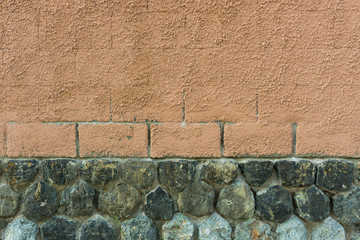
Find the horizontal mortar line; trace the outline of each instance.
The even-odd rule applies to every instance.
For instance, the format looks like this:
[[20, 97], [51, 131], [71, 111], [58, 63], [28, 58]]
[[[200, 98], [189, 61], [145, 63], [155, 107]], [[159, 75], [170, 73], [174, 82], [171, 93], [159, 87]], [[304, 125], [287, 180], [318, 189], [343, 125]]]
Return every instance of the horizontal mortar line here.
[[78, 161], [99, 159], [106, 160], [122, 160], [124, 161], [134, 159], [144, 159], [156, 161], [169, 160], [195, 160], [199, 161], [222, 160], [233, 160], [237, 161], [252, 160], [266, 159], [267, 160], [275, 160], [273, 161], [288, 159], [298, 159], [311, 160], [315, 161], [332, 159], [337, 160], [347, 160], [351, 161], [360, 162], [360, 158], [343, 157], [335, 156], [330, 157], [328, 156], [311, 157], [307, 156], [308, 157], [289, 156], [267, 157], [208, 157], [166, 157], [162, 158], [140, 157], [134, 157], [125, 156], [121, 157], [6, 157], [0, 158], [0, 160], [6, 161], [9, 160], [31, 160], [33, 159], [42, 161], [44, 160], [63, 159], [80, 160]]
[[[181, 125], [194, 124], [198, 124], [202, 125], [209, 124], [218, 124], [220, 123], [232, 125], [232, 124], [236, 124], [236, 122], [229, 122], [223, 121], [225, 122], [220, 121], [210, 122], [161, 122], [149, 121], [129, 122], [120, 122], [108, 121], [104, 122], [98, 121], [64, 121], [60, 122], [56, 121], [58, 122], [40, 122], [43, 124], [52, 124], [57, 125], [74, 124], [89, 125], [106, 124], [177, 124]], [[24, 123], [20, 122], [7, 122], [10, 124], [26, 124], [37, 123], [35, 122], [28, 122]]]

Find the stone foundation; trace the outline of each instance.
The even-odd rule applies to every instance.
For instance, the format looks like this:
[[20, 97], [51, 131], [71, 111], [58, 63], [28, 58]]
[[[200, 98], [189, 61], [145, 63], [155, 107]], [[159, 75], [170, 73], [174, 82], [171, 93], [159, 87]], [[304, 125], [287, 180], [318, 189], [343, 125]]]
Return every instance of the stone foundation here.
[[78, 239], [82, 240], [103, 239], [107, 240], [118, 239], [200, 239], [295, 239], [360, 239], [360, 192], [358, 174], [359, 160], [324, 159], [230, 159], [196, 160], [167, 159], [163, 160], [141, 159], [94, 159], [90, 160], [78, 159], [3, 159], [2, 163], [0, 193], [0, 217], [1, 239], [11, 240], [52, 239]]

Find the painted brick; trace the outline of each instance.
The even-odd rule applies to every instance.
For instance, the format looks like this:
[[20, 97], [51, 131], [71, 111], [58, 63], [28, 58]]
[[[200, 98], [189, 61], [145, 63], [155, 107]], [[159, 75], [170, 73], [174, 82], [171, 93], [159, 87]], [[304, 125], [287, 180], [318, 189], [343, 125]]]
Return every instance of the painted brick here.
[[303, 155], [322, 155], [345, 156], [359, 156], [360, 150], [360, 125], [352, 123], [350, 124], [340, 122], [330, 123], [298, 123], [297, 131], [296, 154]]
[[0, 124], [0, 156], [5, 156], [5, 147], [6, 149], [5, 140], [5, 126], [4, 124]]
[[259, 123], [246, 123], [242, 124], [240, 123], [231, 125], [229, 124], [225, 124], [224, 129], [224, 156], [228, 157], [243, 156], [248, 155], [252, 156], [271, 155], [275, 154], [280, 155], [286, 155], [291, 153], [292, 149], [292, 129], [291, 124], [285, 124], [281, 125], [268, 123]]
[[10, 157], [76, 157], [76, 140], [75, 125], [61, 125], [49, 124], [31, 123], [27, 124], [7, 124], [7, 155]]
[[216, 124], [190, 124], [168, 123], [164, 124], [155, 124], [151, 126], [151, 157], [157, 158], [166, 157], [174, 157], [178, 156], [185, 157], [220, 157], [220, 127]]
[[79, 125], [78, 129], [79, 133], [80, 155], [82, 157], [112, 157], [117, 156], [146, 157], [148, 149], [148, 130], [146, 124], [86, 124], [82, 125]]

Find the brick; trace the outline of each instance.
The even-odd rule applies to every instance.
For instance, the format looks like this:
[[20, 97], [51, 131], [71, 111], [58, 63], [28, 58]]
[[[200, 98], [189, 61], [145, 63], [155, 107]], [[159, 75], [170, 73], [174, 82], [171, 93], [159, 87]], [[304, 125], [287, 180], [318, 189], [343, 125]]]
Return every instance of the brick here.
[[0, 13], [1, 18], [0, 22], [3, 28], [2, 35], [2, 48], [7, 49], [14, 49], [21, 50], [32, 49], [36, 49], [39, 47], [38, 38], [38, 18], [37, 20], [38, 13], [36, 5], [36, 1], [13, 1], [5, 0], [1, 2]]
[[116, 157], [120, 156], [125, 157], [147, 157], [148, 141], [148, 130], [146, 124], [85, 124], [78, 127], [79, 132], [80, 154], [81, 157]]
[[277, 155], [286, 155], [291, 153], [292, 149], [292, 129], [291, 124], [277, 124], [256, 122], [258, 123], [246, 123], [242, 124], [240, 123], [231, 125], [227, 123], [224, 128], [224, 156], [228, 157], [245, 156]]
[[340, 87], [334, 86], [321, 87], [299, 86], [289, 86], [275, 87], [266, 87], [258, 90], [259, 106], [259, 120], [266, 121], [284, 123], [302, 122], [315, 123], [327, 121], [339, 121], [356, 122], [360, 115], [360, 108], [359, 104], [360, 98], [356, 87], [344, 86]]
[[208, 124], [190, 124], [168, 123], [163, 124], [156, 124], [151, 126], [151, 157], [157, 158], [166, 157], [220, 157], [220, 129], [218, 125], [210, 123]]
[[5, 139], [5, 125], [0, 123], [0, 157], [5, 156], [6, 151], [5, 151], [6, 146]]
[[122, 51], [116, 51], [114, 73], [120, 73], [113, 78], [111, 92], [112, 90], [112, 107], [113, 121], [143, 121], [178, 122], [182, 121], [182, 110], [183, 106], [182, 99], [181, 77], [185, 71], [182, 63], [185, 61], [184, 56], [177, 51], [169, 50], [142, 50], [136, 49], [130, 51], [126, 50]]
[[76, 142], [75, 125], [59, 125], [51, 124], [29, 123], [25, 124], [7, 124], [7, 155], [10, 157], [76, 157]]
[[114, 11], [112, 31], [113, 46], [115, 49], [132, 48], [130, 49], [140, 48], [173, 49], [177, 47], [182, 40], [180, 34], [180, 29], [184, 27], [185, 23], [185, 15], [178, 12], [165, 12], [159, 11], [147, 12], [143, 12], [139, 9], [136, 14], [130, 13], [126, 13]]
[[298, 123], [297, 131], [296, 154], [303, 155], [321, 155], [344, 156], [359, 156], [360, 150], [360, 138], [359, 134], [360, 129], [360, 125], [355, 122], [348, 123], [344, 122], [337, 122], [333, 123], [325, 122], [320, 123]]

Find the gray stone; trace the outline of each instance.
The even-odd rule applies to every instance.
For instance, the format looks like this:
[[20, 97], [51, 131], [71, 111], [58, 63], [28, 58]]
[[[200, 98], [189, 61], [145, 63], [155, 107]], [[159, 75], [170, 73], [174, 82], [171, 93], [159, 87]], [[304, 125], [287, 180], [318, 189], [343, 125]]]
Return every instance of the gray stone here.
[[213, 160], [205, 163], [202, 167], [200, 175], [202, 180], [203, 180], [211, 184], [218, 184], [223, 185], [232, 183], [236, 178], [237, 177], [237, 173], [239, 168], [237, 163], [233, 161], [227, 160]]
[[316, 185], [321, 188], [326, 190], [333, 191], [345, 191], [350, 189], [354, 178], [354, 169], [355, 167], [353, 163], [348, 161], [342, 160], [328, 160], [318, 164], [317, 169], [317, 174]]
[[239, 179], [231, 185], [226, 187], [221, 190], [217, 201], [216, 208], [219, 213], [224, 216], [228, 218], [235, 219], [247, 219], [253, 216], [255, 208], [254, 196], [250, 188], [244, 181]]
[[275, 163], [275, 168], [277, 171], [277, 177], [279, 181], [283, 186], [294, 187], [301, 187], [310, 185], [314, 183], [315, 179], [316, 169], [316, 165], [310, 161], [304, 160], [282, 160]]
[[329, 216], [330, 212], [330, 200], [327, 195], [323, 193], [323, 192], [314, 185], [304, 190], [294, 194], [295, 210], [298, 215], [303, 219], [307, 221], [319, 221]]
[[194, 223], [187, 217], [181, 213], [177, 213], [173, 216], [172, 220], [165, 223], [162, 228], [163, 232], [163, 239], [166, 240], [193, 240], [195, 235], [195, 230], [196, 228]]
[[273, 169], [273, 162], [268, 160], [253, 160], [247, 162], [241, 163], [239, 164], [242, 171], [244, 177], [249, 184], [256, 187], [260, 187], [261, 186], [271, 177]]
[[91, 215], [93, 207], [94, 198], [95, 196], [95, 192], [86, 182], [82, 180], [78, 180], [75, 184], [66, 188], [63, 192], [61, 196], [60, 203], [59, 213], [67, 215], [71, 217], [76, 217], [80, 216]]
[[291, 193], [278, 185], [274, 185], [267, 188], [261, 190], [256, 193], [256, 210], [260, 217], [265, 220], [272, 221], [279, 223], [284, 221], [288, 219], [292, 213], [293, 209]]
[[30, 186], [26, 191], [23, 198], [24, 199], [23, 206], [23, 215], [27, 218], [33, 221], [41, 221], [52, 216], [56, 212], [57, 206], [57, 193], [55, 188], [42, 181], [37, 181]]
[[19, 198], [18, 194], [13, 191], [8, 185], [2, 184], [4, 185], [0, 185], [0, 217], [11, 217], [15, 215], [17, 213], [18, 209], [19, 202]]
[[151, 187], [153, 184], [155, 179], [157, 167], [155, 163], [153, 161], [140, 159], [140, 160], [136, 159], [132, 159], [127, 161], [122, 165], [120, 165], [120, 178], [127, 182], [127, 183], [132, 185], [138, 189], [145, 189]]
[[199, 240], [231, 240], [231, 235], [232, 229], [229, 223], [225, 220], [218, 214], [217, 213], [213, 213], [209, 218], [203, 221], [199, 224]]
[[174, 209], [174, 203], [173, 201], [165, 190], [164, 190], [159, 186], [154, 190], [149, 193], [146, 197], [144, 209], [145, 214], [150, 218], [154, 220], [169, 220], [172, 218]]
[[239, 224], [238, 224], [235, 229], [234, 239], [237, 240], [273, 240], [271, 229], [270, 225], [269, 225], [258, 220], [251, 219], [247, 221]]
[[214, 210], [214, 206], [215, 190], [211, 186], [206, 183], [199, 181], [195, 181], [185, 188], [178, 196], [178, 206], [180, 211], [183, 212], [188, 213], [192, 215], [198, 216], [202, 216], [211, 214]]
[[38, 226], [33, 222], [24, 218], [20, 218], [15, 220], [8, 224], [8, 225], [5, 232], [5, 240], [35, 240], [39, 230]]
[[89, 219], [80, 227], [79, 240], [114, 240], [116, 239], [114, 230], [110, 223], [101, 216], [97, 214], [95, 215]]
[[277, 236], [277, 240], [307, 240], [307, 229], [305, 225], [300, 219], [293, 215], [286, 221], [278, 225], [276, 231]]
[[75, 222], [66, 218], [62, 216], [53, 216], [51, 220], [42, 224], [40, 228], [41, 230], [41, 235], [43, 240], [75, 240], [76, 238], [76, 226]]
[[159, 234], [157, 229], [153, 221], [149, 219], [146, 215], [142, 214], [137, 217], [128, 221], [121, 223], [122, 238], [128, 240], [155, 240], [159, 239]]
[[43, 175], [45, 181], [51, 184], [55, 184], [62, 185], [71, 183], [77, 176], [78, 174], [78, 165], [76, 161], [67, 159], [56, 159], [54, 160], [45, 160], [43, 161], [44, 171]]
[[34, 160], [10, 160], [6, 162], [5, 163], [5, 177], [7, 181], [10, 185], [15, 191], [19, 191], [23, 190], [27, 187], [33, 182], [38, 171], [39, 166], [38, 161]]
[[118, 168], [119, 164], [118, 161], [112, 160], [94, 159], [96, 160], [91, 160], [83, 161], [81, 165], [81, 176], [83, 179], [91, 184], [104, 186], [105, 185], [111, 181], [116, 179], [118, 176]]
[[318, 225], [319, 226], [314, 227], [311, 233], [311, 239], [314, 240], [346, 240], [344, 228], [340, 224], [330, 217], [328, 217], [328, 218]]
[[111, 185], [106, 192], [100, 193], [98, 203], [98, 208], [102, 211], [112, 216], [119, 218], [127, 218], [131, 216], [138, 208], [140, 203], [140, 193], [133, 187], [125, 183], [117, 183]]
[[340, 193], [334, 196], [333, 197], [333, 208], [335, 216], [337, 217], [339, 222], [345, 224], [360, 224], [360, 189], [359, 187], [355, 187], [349, 192]]
[[159, 179], [160, 183], [166, 186], [170, 190], [179, 192], [183, 190], [193, 179], [195, 175], [196, 171], [196, 166], [197, 162], [188, 160], [166, 160], [164, 161], [159, 161], [158, 164]]

